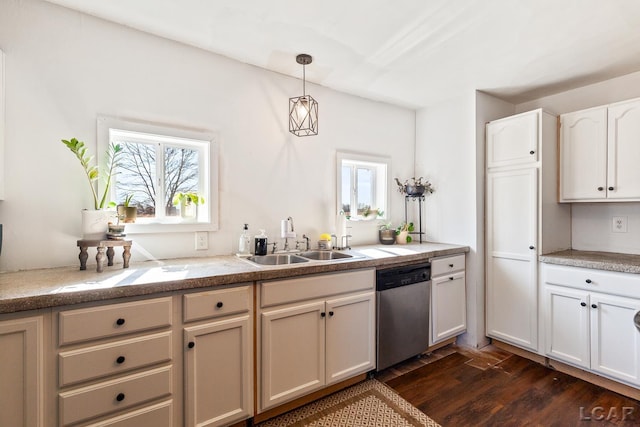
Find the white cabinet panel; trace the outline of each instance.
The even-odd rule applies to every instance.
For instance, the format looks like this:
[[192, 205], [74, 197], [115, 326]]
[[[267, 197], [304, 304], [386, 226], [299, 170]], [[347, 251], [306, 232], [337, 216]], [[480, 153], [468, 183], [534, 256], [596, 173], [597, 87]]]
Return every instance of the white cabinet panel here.
[[487, 167], [490, 168], [536, 162], [538, 158], [538, 127], [539, 113], [535, 111], [491, 122], [487, 129]]
[[608, 109], [608, 161], [607, 198], [614, 200], [640, 200], [640, 194], [640, 155], [640, 100], [626, 102], [610, 105]]
[[[465, 331], [467, 326], [466, 321], [466, 295], [465, 272], [463, 271], [448, 275], [432, 278], [431, 301], [431, 340], [430, 344], [434, 344], [455, 336], [459, 335]], [[462, 265], [464, 266], [464, 255]]]

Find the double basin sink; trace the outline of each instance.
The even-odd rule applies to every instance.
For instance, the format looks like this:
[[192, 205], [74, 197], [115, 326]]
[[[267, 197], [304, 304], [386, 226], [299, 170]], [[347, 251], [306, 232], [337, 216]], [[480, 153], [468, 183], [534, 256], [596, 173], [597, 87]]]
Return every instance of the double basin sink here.
[[353, 258], [353, 255], [338, 252], [328, 251], [308, 251], [295, 254], [273, 254], [261, 256], [252, 256], [246, 259], [252, 262], [261, 265], [279, 265], [303, 263], [311, 260], [316, 261], [327, 261]]

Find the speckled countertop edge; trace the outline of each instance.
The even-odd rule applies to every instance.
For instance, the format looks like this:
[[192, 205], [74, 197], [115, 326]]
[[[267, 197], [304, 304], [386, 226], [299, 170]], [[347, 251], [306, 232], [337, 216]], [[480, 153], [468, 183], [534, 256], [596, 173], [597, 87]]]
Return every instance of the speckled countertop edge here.
[[468, 252], [469, 246], [438, 243], [425, 243], [403, 246], [390, 245], [386, 247], [382, 245], [361, 246], [345, 252], [355, 255], [353, 259], [333, 261], [312, 261], [300, 264], [275, 266], [259, 266], [234, 256], [221, 256], [151, 261], [133, 263], [125, 270], [120, 263], [106, 268], [102, 273], [97, 273], [94, 265], [88, 265], [87, 270], [81, 271], [76, 267], [54, 268], [5, 273], [0, 273], [0, 314], [55, 307], [97, 301], [227, 285], [321, 273], [334, 272], [363, 268], [395, 266], [425, 260], [433, 257], [451, 255]]
[[542, 255], [538, 259], [544, 263], [603, 270], [628, 273], [640, 274], [640, 255], [605, 252], [573, 250], [565, 250], [563, 251]]

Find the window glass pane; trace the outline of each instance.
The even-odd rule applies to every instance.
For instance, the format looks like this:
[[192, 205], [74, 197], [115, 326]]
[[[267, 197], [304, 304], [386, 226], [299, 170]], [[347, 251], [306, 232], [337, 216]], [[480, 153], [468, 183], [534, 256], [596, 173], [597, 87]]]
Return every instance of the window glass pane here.
[[199, 184], [200, 180], [199, 167], [199, 152], [193, 149], [167, 146], [164, 152], [165, 157], [164, 168], [165, 192], [165, 198], [163, 205], [167, 216], [174, 216], [179, 215], [179, 207], [173, 206], [173, 199], [177, 192], [188, 193], [199, 193]]
[[116, 175], [116, 183], [115, 187], [117, 204], [122, 204], [129, 195], [132, 195], [130, 204], [137, 207], [137, 217], [155, 217], [156, 185], [156, 146], [152, 144], [148, 144], [131, 142], [120, 142], [123, 149]]
[[353, 186], [351, 182], [351, 166], [342, 166], [342, 172], [341, 195], [341, 201], [342, 209], [347, 216], [351, 215], [350, 214], [351, 196], [351, 190]]
[[357, 200], [359, 213], [363, 211], [374, 206], [373, 189], [373, 182], [374, 178], [372, 170], [367, 168], [357, 168]]

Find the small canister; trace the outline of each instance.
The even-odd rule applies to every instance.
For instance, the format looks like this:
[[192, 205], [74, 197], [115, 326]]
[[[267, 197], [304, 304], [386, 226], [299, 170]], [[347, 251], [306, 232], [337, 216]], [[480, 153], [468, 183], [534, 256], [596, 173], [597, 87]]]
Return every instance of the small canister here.
[[254, 254], [257, 255], [266, 255], [267, 253], [267, 235], [265, 234], [265, 230], [260, 230], [260, 234], [255, 236], [254, 241]]

